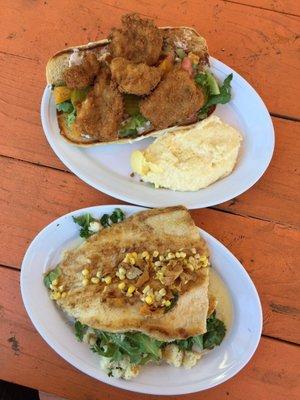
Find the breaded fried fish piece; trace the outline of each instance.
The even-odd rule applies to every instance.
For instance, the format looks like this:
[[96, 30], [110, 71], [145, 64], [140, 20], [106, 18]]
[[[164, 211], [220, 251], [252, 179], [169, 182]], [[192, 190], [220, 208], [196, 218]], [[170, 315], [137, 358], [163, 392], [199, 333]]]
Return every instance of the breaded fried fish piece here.
[[100, 141], [108, 141], [117, 139], [117, 130], [122, 120], [123, 112], [123, 103], [122, 96], [111, 79], [110, 73], [108, 68], [103, 66], [98, 75], [94, 87], [89, 93], [86, 99], [78, 106], [76, 122], [79, 129], [85, 134], [92, 138], [96, 138]]
[[110, 50], [113, 58], [120, 57], [124, 57], [124, 58], [137, 63], [144, 63], [151, 66], [157, 63], [162, 48], [163, 38], [163, 34], [150, 19], [142, 19], [135, 13], [122, 16], [122, 29], [113, 28], [110, 37], [111, 41], [110, 46]]
[[204, 95], [201, 89], [196, 84], [186, 71], [182, 70], [174, 70], [168, 74], [164, 80], [159, 84], [152, 94], [141, 102], [140, 109], [143, 115], [150, 120], [155, 129], [163, 129], [177, 124], [181, 121], [186, 119], [197, 112], [204, 105]]
[[[149, 210], [137, 213], [124, 221], [102, 230], [88, 239], [81, 245], [65, 253], [60, 265], [61, 272], [59, 283], [68, 293], [66, 297], [61, 297], [57, 302], [64, 311], [81, 322], [93, 328], [111, 332], [139, 331], [161, 340], [170, 341], [176, 339], [183, 339], [206, 332], [206, 321], [209, 303], [208, 296], [209, 270], [208, 264], [202, 264], [202, 259], [208, 260], [208, 250], [204, 240], [199, 236], [199, 232], [186, 208], [182, 206]], [[171, 309], [165, 308], [162, 297], [157, 300], [150, 293], [157, 293], [162, 288], [165, 297], [178, 295]], [[86, 285], [82, 283], [82, 269], [88, 269], [90, 279], [98, 274], [100, 278], [92, 280]], [[166, 255], [163, 261], [157, 261], [162, 254]], [[125, 276], [120, 276], [122, 268]], [[134, 289], [128, 293], [129, 286]], [[153, 302], [149, 301], [148, 296], [152, 298]], [[192, 262], [194, 266], [192, 270], [190, 266]], [[147, 297], [142, 295], [147, 292]], [[155, 306], [156, 310], [151, 309]]]
[[75, 89], [82, 89], [89, 85], [91, 85], [93, 82], [100, 69], [100, 65], [94, 53], [87, 52], [84, 56], [80, 64], [71, 66], [66, 69], [63, 75], [66, 84], [68, 88]]
[[132, 94], [140, 96], [149, 94], [157, 85], [161, 78], [161, 70], [155, 67], [151, 67], [143, 63], [135, 63], [127, 60], [121, 57], [118, 57], [113, 59], [110, 65], [112, 75], [112, 79], [116, 81], [121, 92]]

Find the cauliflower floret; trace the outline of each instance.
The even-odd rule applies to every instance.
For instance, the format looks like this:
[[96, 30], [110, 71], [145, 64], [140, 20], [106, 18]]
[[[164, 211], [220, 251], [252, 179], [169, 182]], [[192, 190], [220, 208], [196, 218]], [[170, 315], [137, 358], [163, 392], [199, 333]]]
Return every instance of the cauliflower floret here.
[[122, 360], [118, 361], [112, 361], [110, 358], [106, 357], [101, 357], [100, 363], [101, 369], [103, 369], [108, 375], [113, 377], [116, 378], [122, 378], [126, 380], [129, 380], [135, 377], [139, 374], [140, 370], [140, 366], [135, 365], [130, 363], [130, 361], [129, 357], [124, 357]]
[[183, 359], [183, 351], [181, 351], [177, 345], [173, 344], [168, 344], [163, 351], [163, 357], [164, 359], [168, 364], [178, 368], [179, 367], [182, 365]]
[[201, 357], [202, 356], [200, 353], [192, 351], [185, 351], [184, 354], [182, 364], [185, 369], [189, 369], [195, 366], [197, 362]]
[[93, 329], [89, 327], [85, 333], [83, 337], [83, 342], [90, 345], [91, 346], [95, 345], [97, 338], [95, 334]]

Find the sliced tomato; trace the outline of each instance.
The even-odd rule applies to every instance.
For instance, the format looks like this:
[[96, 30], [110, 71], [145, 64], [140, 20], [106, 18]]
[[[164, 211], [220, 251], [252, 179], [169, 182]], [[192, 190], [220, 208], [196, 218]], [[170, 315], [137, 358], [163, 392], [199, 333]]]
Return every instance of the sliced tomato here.
[[189, 57], [185, 57], [182, 61], [181, 66], [182, 69], [188, 72], [191, 77], [193, 74], [193, 69], [191, 59]]

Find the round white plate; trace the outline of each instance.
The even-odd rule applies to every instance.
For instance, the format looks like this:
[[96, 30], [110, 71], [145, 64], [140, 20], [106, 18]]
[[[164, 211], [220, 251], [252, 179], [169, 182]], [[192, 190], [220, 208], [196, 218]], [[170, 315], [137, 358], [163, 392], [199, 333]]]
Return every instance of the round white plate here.
[[88, 184], [101, 191], [127, 202], [149, 207], [161, 207], [182, 204], [190, 209], [207, 207], [222, 203], [239, 195], [251, 187], [262, 175], [268, 166], [272, 156], [274, 147], [274, 130], [270, 116], [262, 100], [256, 92], [240, 75], [218, 60], [211, 58], [212, 71], [222, 82], [228, 74], [233, 73], [232, 88], [232, 99], [229, 104], [217, 106], [216, 115], [242, 132], [244, 138], [237, 164], [232, 174], [206, 188], [196, 192], [177, 192], [165, 189], [155, 189], [149, 184], [140, 182], [138, 177], [131, 178], [130, 157], [133, 150], [142, 149], [148, 146], [154, 139], [148, 138], [132, 144], [118, 144], [88, 148], [80, 148], [66, 142], [60, 135], [57, 120], [55, 106], [50, 85], [45, 88], [41, 106], [41, 116], [43, 128], [49, 143], [56, 154], [60, 159], [71, 171]]
[[[252, 356], [259, 342], [262, 328], [262, 313], [258, 294], [250, 278], [238, 260], [219, 242], [206, 232], [200, 229], [200, 233], [210, 247], [212, 265], [225, 284], [230, 293], [233, 311], [232, 322], [221, 345], [206, 354], [195, 367], [189, 370], [162, 365], [161, 366], [149, 365], [144, 367], [139, 376], [131, 381], [120, 380], [108, 377], [99, 367], [99, 358], [92, 352], [86, 344], [77, 342], [71, 325], [63, 312], [59, 311], [54, 302], [49, 299], [48, 293], [43, 284], [43, 273], [58, 263], [62, 250], [70, 247], [79, 242], [78, 235], [78, 226], [72, 221], [72, 215], [76, 216], [89, 212], [95, 217], [101, 216], [105, 213], [111, 213], [116, 206], [98, 206], [75, 211], [60, 218], [51, 223], [38, 234], [29, 247], [23, 261], [21, 273], [21, 289], [24, 305], [35, 327], [47, 343], [61, 356], [79, 370], [99, 380], [120, 388], [144, 393], [160, 395], [169, 395], [182, 394], [204, 390], [222, 383], [234, 375], [244, 367]], [[143, 209], [135, 206], [121, 206], [127, 217]]]

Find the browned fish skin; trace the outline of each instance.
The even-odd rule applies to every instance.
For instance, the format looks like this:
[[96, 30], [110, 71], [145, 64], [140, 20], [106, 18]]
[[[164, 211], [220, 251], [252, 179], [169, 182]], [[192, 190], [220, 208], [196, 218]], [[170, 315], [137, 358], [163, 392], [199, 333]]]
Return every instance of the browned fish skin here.
[[[117, 269], [127, 253], [147, 251], [152, 254], [174, 252], [179, 249], [194, 249], [193, 254], [208, 256], [208, 252], [205, 242], [201, 239], [192, 219], [185, 207], [180, 206], [161, 209], [150, 210], [138, 213], [120, 223], [105, 229], [91, 237], [80, 246], [68, 252], [60, 265], [62, 273], [59, 279], [58, 286], [62, 285], [67, 295], [57, 300], [62, 309], [81, 322], [94, 328], [116, 332], [124, 332], [132, 330], [140, 331], [162, 340], [170, 341], [174, 339], [181, 339], [206, 332], [206, 320], [208, 308], [208, 268], [200, 268], [196, 281], [186, 287], [180, 295], [176, 306], [166, 313], [141, 313], [141, 306], [148, 305], [140, 300], [138, 296], [127, 297], [118, 287], [118, 282], [128, 282], [121, 279], [114, 284]], [[172, 271], [166, 276], [172, 284], [181, 270], [174, 261], [174, 273], [172, 278]], [[105, 271], [105, 277], [92, 283], [91, 277], [95, 277], [98, 270]], [[88, 283], [83, 286], [83, 270], [88, 270]], [[109, 281], [107, 275], [111, 275]]]
[[94, 80], [100, 69], [100, 65], [95, 55], [90, 52], [86, 52], [84, 56], [82, 61], [80, 65], [75, 65], [70, 67], [65, 70], [64, 75], [65, 82], [67, 86], [72, 89], [81, 89], [92, 84]]
[[122, 18], [122, 29], [113, 28], [110, 37], [111, 41], [110, 48], [113, 58], [118, 57], [123, 57], [131, 61], [138, 63], [145, 63], [151, 66], [156, 64], [158, 60], [161, 51], [163, 39], [162, 36], [162, 32], [154, 25], [153, 21], [146, 19], [141, 19], [136, 13], [124, 15]]
[[118, 139], [117, 132], [118, 128], [122, 120], [123, 112], [123, 103], [122, 96], [117, 89], [115, 85], [111, 80], [109, 70], [103, 65], [98, 75], [93, 88], [89, 93], [86, 99], [78, 108], [76, 122], [80, 130], [85, 134], [98, 139], [99, 142], [104, 142]]
[[113, 59], [110, 65], [112, 75], [112, 79], [116, 81], [119, 86], [119, 90], [125, 93], [134, 94], [139, 96], [148, 94], [156, 87], [159, 82], [161, 78], [161, 73], [159, 69], [155, 67], [151, 67], [143, 63], [134, 63], [127, 60], [121, 57], [118, 57]]
[[163, 129], [177, 124], [181, 121], [188, 118], [199, 110], [204, 103], [204, 97], [203, 92], [199, 89], [194, 81], [185, 70], [174, 70], [168, 74], [164, 80], [159, 84], [152, 94], [141, 102], [140, 108], [143, 115], [150, 120], [155, 129]]

